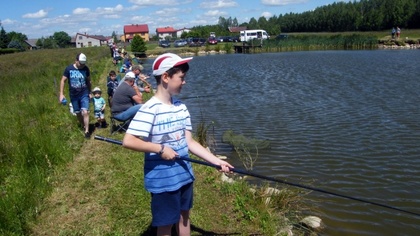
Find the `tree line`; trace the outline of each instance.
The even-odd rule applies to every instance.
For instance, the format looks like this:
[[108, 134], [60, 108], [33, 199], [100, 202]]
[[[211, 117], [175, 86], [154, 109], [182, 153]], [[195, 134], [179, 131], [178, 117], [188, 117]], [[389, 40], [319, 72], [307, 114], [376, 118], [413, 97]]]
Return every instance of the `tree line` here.
[[399, 26], [401, 28], [420, 28], [420, 0], [361, 0], [359, 1], [339, 2], [319, 7], [311, 11], [307, 11], [302, 13], [291, 13], [275, 15], [268, 18], [264, 17], [252, 18], [247, 22], [239, 24], [236, 18], [227, 18], [219, 17], [218, 25], [196, 26], [191, 29], [201, 36], [208, 36], [210, 32], [216, 32], [216, 35], [233, 35], [228, 31], [228, 27], [236, 26], [247, 27], [247, 29], [264, 29], [271, 35], [277, 35], [281, 33], [298, 32], [334, 32], [357, 31], [380, 31]]
[[5, 28], [1, 27], [0, 34], [0, 49], [10, 48], [11, 49], [24, 51], [24, 41], [28, 39], [26, 35], [24, 34], [13, 31], [7, 33], [4, 29]]
[[[5, 53], [10, 53], [16, 51], [26, 51], [26, 45], [25, 41], [29, 39], [25, 34], [19, 33], [12, 31], [7, 33], [2, 26], [0, 32], [0, 49], [10, 49], [11, 51]], [[64, 30], [59, 32], [55, 32], [52, 36], [46, 37], [42, 37], [37, 40], [36, 45], [39, 48], [47, 49], [58, 48], [63, 48], [71, 46], [71, 38]]]
[[[389, 29], [393, 27], [407, 28], [409, 29], [420, 28], [420, 0], [361, 0], [359, 1], [339, 2], [319, 7], [311, 11], [307, 11], [302, 13], [291, 13], [275, 15], [269, 18], [261, 17], [257, 19], [253, 17], [247, 22], [239, 24], [236, 18], [228, 17], [230, 18], [219, 17], [218, 24], [214, 25], [198, 26], [192, 27], [190, 32], [181, 36], [184, 37], [205, 37], [209, 36], [210, 32], [215, 32], [218, 36], [227, 35], [234, 35], [239, 33], [230, 33], [228, 28], [240, 26], [249, 29], [264, 29], [271, 35], [277, 35], [281, 33], [296, 32], [333, 32], [356, 31], [379, 31]], [[17, 50], [25, 50], [24, 41], [28, 39], [26, 35], [12, 31], [8, 33], [1, 26], [0, 35], [0, 49], [13, 48]], [[65, 31], [60, 31], [51, 36], [39, 38], [35, 45], [40, 48], [61, 48], [70, 46], [71, 37]], [[112, 36], [116, 38], [115, 31]]]

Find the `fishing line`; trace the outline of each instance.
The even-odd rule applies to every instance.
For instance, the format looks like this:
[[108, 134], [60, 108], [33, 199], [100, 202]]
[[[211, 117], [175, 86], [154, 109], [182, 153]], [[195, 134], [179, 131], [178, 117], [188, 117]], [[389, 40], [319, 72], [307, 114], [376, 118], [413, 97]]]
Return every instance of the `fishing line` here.
[[[420, 217], [420, 214], [415, 212], [409, 211], [395, 207], [362, 199], [361, 198], [353, 197], [321, 189], [300, 184], [290, 182], [272, 177], [270, 177], [235, 168], [230, 168], [230, 171], [240, 174], [246, 175], [262, 179], [280, 183], [309, 190], [310, 190], [327, 194], [344, 198], [374, 205], [393, 210], [410, 214], [415, 216]], [[218, 165], [194, 159], [182, 157], [179, 157], [179, 159], [190, 162], [220, 169], [221, 167]], [[122, 142], [120, 141], [96, 135], [94, 138], [95, 139], [115, 144], [122, 145]]]
[[182, 100], [189, 99], [198, 98], [202, 98], [213, 97], [216, 95], [199, 95], [195, 96], [191, 96], [181, 97], [178, 99]]

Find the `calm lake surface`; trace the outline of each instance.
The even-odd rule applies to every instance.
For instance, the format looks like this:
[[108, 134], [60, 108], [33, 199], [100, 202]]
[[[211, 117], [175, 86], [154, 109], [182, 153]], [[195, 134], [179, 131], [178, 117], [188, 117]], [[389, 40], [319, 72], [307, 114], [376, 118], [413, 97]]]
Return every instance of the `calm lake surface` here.
[[[250, 138], [265, 139], [271, 141], [271, 149], [261, 150], [252, 172], [341, 194], [420, 213], [420, 50], [376, 50], [372, 51], [328, 51], [196, 56], [190, 63], [191, 68], [180, 98], [184, 97], [195, 124], [199, 123], [202, 117], [208, 122], [214, 122], [217, 144], [215, 153], [230, 156], [229, 161], [238, 168], [244, 169], [228, 145], [221, 143], [221, 135], [228, 129]], [[305, 197], [314, 203], [319, 211], [312, 214], [321, 217], [326, 226], [321, 235], [417, 235], [420, 231], [420, 217], [369, 204], [316, 192], [312, 192]], [[149, 69], [153, 60], [149, 60], [145, 66]]]

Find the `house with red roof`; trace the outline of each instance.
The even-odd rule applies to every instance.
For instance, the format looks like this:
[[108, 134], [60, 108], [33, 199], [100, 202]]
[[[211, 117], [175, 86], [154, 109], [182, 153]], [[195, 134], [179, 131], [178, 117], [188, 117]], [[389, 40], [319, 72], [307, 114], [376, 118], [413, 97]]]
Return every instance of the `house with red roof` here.
[[229, 32], [234, 33], [239, 33], [241, 31], [247, 30], [247, 27], [228, 27]]
[[172, 27], [166, 26], [168, 27], [160, 28], [156, 28], [156, 34], [159, 39], [174, 38], [178, 37], [177, 36], [177, 30], [176, 30]]
[[148, 42], [150, 40], [149, 35], [149, 29], [147, 24], [133, 24], [129, 25], [125, 25], [123, 31], [124, 33], [122, 41], [127, 42], [131, 42], [131, 41], [135, 35], [139, 35], [145, 42]]

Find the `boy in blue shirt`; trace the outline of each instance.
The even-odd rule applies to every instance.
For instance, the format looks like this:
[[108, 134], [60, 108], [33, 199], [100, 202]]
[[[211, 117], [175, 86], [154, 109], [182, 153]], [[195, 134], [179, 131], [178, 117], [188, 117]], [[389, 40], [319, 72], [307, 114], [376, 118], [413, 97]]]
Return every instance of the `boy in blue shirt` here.
[[108, 102], [111, 109], [112, 106], [112, 98], [116, 89], [118, 86], [120, 82], [120, 80], [117, 75], [115, 71], [111, 70], [109, 73], [109, 75], [107, 78], [107, 86]]
[[93, 94], [92, 103], [93, 101], [94, 109], [94, 116], [97, 120], [96, 127], [106, 128], [107, 126], [104, 113], [106, 105], [106, 104], [105, 100], [101, 97], [101, 93], [102, 93], [99, 87], [95, 87], [92, 92]]
[[145, 187], [147, 191], [151, 192], [152, 226], [157, 227], [157, 235], [170, 235], [172, 226], [176, 223], [178, 235], [190, 235], [190, 221], [189, 216], [193, 201], [193, 189], [194, 173], [190, 162], [178, 159], [177, 157], [189, 158], [189, 152], [213, 164], [220, 166], [222, 172], [229, 172], [233, 166], [215, 156], [193, 139], [190, 115], [185, 104], [173, 97], [181, 92], [182, 86], [186, 83], [185, 78], [189, 67], [188, 63], [192, 58], [183, 59], [177, 55], [170, 53], [165, 53], [155, 59], [153, 66], [153, 71], [157, 84], [157, 93], [141, 107], [131, 122], [123, 140], [123, 146], [130, 149], [145, 153], [144, 177]]

